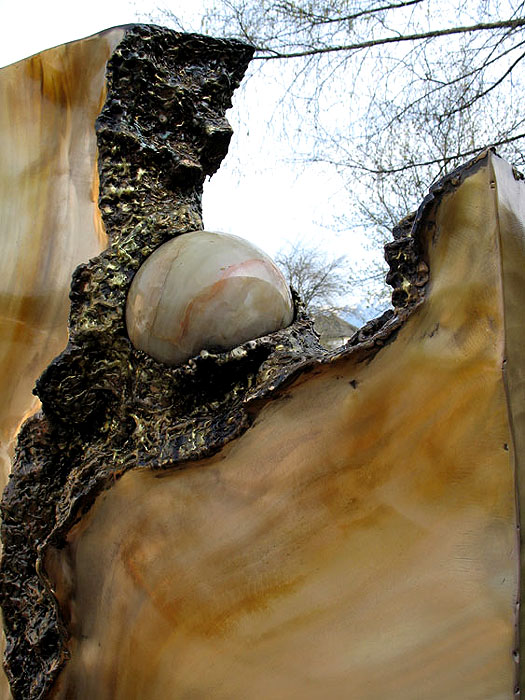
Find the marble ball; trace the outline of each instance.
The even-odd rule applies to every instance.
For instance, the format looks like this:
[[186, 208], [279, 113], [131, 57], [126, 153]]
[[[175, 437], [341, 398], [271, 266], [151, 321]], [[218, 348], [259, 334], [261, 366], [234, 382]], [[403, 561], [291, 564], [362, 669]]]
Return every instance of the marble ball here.
[[127, 298], [126, 319], [128, 334], [133, 345], [158, 360], [170, 365], [181, 364], [202, 351], [221, 352], [231, 349], [240, 344], [286, 327], [292, 322], [294, 310], [290, 290], [282, 274], [270, 258], [250, 242], [233, 235], [203, 231], [194, 231], [179, 236], [162, 245], [146, 259], [133, 279]]

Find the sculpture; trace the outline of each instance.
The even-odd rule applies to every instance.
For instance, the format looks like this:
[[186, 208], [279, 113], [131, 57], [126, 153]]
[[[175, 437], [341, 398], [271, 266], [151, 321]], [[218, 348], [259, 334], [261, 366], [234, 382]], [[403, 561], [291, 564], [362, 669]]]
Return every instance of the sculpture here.
[[69, 345], [45, 370], [36, 385], [44, 413], [28, 419], [20, 430], [14, 472], [3, 497], [2, 597], [7, 638], [6, 667], [14, 698], [290, 698], [508, 698], [519, 689], [520, 512], [525, 428], [522, 401], [525, 379], [522, 310], [525, 288], [524, 183], [509, 165], [488, 150], [434, 186], [416, 214], [402, 221], [387, 249], [394, 310], [364, 327], [341, 350], [325, 352], [295, 297], [293, 319], [284, 313], [276, 329], [220, 352], [213, 346], [170, 367], [130, 343], [125, 323], [126, 303], [136, 271], [178, 235], [201, 230], [200, 193], [204, 176], [216, 171], [231, 135], [223, 113], [251, 55], [250, 47], [136, 24], [72, 44], [71, 51], [103, 51], [92, 105], [104, 91], [102, 64], [106, 59], [106, 97], [97, 121], [98, 170], [92, 146], [86, 155], [95, 189], [100, 176], [95, 232], [107, 231], [109, 246], [72, 275]]

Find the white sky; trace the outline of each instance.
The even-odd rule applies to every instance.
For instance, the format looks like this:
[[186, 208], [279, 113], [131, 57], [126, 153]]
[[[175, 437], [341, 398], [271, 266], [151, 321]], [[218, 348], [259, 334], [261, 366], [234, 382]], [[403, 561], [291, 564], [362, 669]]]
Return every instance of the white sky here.
[[[338, 234], [326, 228], [327, 211], [343, 206], [344, 198], [337, 199], [343, 188], [337, 177], [318, 166], [299, 167], [282, 161], [293, 156], [293, 145], [278, 142], [267, 126], [271, 123], [273, 106], [280, 96], [279, 89], [273, 86], [277, 79], [276, 72], [268, 78], [253, 78], [245, 96], [238, 93], [228, 116], [235, 131], [229, 154], [218, 173], [205, 186], [203, 206], [205, 227], [211, 230], [224, 231], [248, 238], [273, 256], [287, 241], [320, 244], [332, 254], [358, 259], [364, 255], [359, 236]], [[88, 0], [84, 2], [60, 0], [0, 0], [0, 67], [62, 43], [82, 38], [112, 26], [141, 21], [156, 11], [159, 3], [154, 0]], [[197, 29], [200, 10], [206, 0], [173, 0], [172, 7]], [[248, 126], [242, 122], [242, 100], [259, 101], [252, 113], [257, 115]]]

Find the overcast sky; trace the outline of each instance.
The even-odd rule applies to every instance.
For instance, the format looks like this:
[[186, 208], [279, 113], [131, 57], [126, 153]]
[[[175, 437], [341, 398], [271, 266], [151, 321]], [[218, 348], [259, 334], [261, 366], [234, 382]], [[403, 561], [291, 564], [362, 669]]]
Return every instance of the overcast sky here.
[[[220, 170], [204, 188], [204, 226], [210, 230], [224, 231], [248, 238], [273, 256], [287, 241], [319, 244], [335, 255], [347, 255], [357, 260], [365, 255], [359, 236], [335, 232], [326, 226], [332, 216], [326, 216], [344, 205], [342, 184], [335, 173], [330, 173], [320, 166], [301, 167], [293, 163], [295, 145], [277, 140], [271, 128], [273, 110], [281, 95], [277, 62], [272, 62], [265, 72], [248, 82], [245, 94], [238, 92], [234, 100], [234, 108], [228, 115], [235, 131], [229, 154]], [[155, 0], [89, 0], [85, 3], [62, 0], [30, 0], [23, 2], [0, 0], [0, 65], [6, 65], [56, 45], [81, 38], [115, 25], [143, 21], [150, 15], [155, 16], [158, 4]], [[179, 11], [190, 29], [196, 29], [204, 0], [174, 0], [171, 6]], [[255, 117], [246, 123], [247, 103]]]

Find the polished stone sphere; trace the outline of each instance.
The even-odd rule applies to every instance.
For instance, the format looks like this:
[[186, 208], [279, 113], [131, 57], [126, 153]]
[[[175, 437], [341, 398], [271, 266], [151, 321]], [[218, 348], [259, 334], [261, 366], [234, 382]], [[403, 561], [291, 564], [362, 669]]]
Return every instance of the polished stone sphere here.
[[289, 288], [283, 276], [271, 259], [253, 244], [237, 236], [201, 231], [194, 231], [174, 238], [160, 247], [148, 257], [135, 275], [128, 294], [126, 313], [127, 330], [133, 345], [158, 360], [170, 365], [179, 365], [203, 350], [223, 352], [245, 342], [288, 326], [293, 318], [293, 304]]

